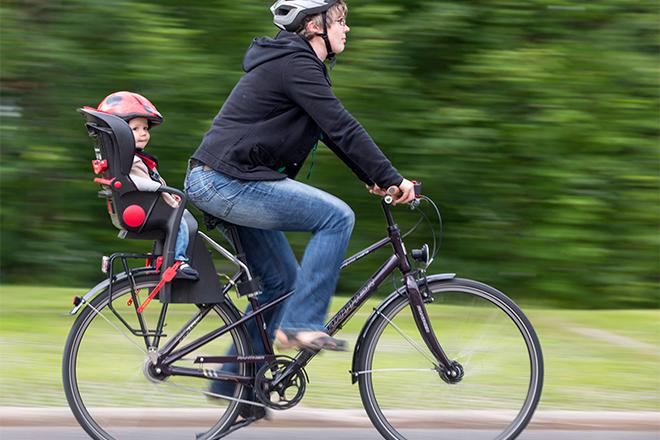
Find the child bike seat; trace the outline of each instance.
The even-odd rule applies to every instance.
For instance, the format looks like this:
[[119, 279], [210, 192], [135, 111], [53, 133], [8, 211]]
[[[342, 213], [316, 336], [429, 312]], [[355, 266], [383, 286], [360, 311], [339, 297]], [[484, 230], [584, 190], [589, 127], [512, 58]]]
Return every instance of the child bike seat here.
[[[98, 196], [107, 200], [107, 209], [113, 225], [120, 231], [118, 236], [122, 238], [154, 240], [153, 250], [154, 262], [160, 257], [162, 270], [171, 266], [174, 262], [174, 251], [178, 229], [181, 221], [186, 221], [189, 229], [189, 242], [187, 253], [191, 260], [190, 264], [194, 266], [200, 274], [200, 281], [174, 280], [161, 290], [159, 297], [162, 302], [193, 303], [216, 303], [222, 301], [221, 289], [217, 274], [209, 253], [197, 233], [198, 227], [197, 221], [185, 208], [186, 196], [181, 190], [163, 185], [154, 192], [138, 190], [129, 176], [133, 162], [135, 143], [132, 131], [127, 123], [119, 117], [98, 111], [88, 106], [78, 110], [86, 119], [86, 126], [88, 133], [95, 141], [94, 145], [95, 159], [91, 162], [94, 172], [98, 177], [93, 180], [101, 185]], [[178, 208], [173, 208], [164, 201], [161, 192], [175, 194], [181, 197], [182, 202]]]

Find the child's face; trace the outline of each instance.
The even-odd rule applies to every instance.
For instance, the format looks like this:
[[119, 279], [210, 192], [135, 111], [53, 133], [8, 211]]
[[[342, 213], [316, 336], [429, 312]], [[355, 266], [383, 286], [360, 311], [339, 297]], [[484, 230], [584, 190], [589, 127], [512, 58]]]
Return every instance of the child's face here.
[[133, 118], [128, 123], [134, 135], [135, 143], [136, 148], [141, 149], [145, 148], [150, 139], [149, 126], [147, 118]]

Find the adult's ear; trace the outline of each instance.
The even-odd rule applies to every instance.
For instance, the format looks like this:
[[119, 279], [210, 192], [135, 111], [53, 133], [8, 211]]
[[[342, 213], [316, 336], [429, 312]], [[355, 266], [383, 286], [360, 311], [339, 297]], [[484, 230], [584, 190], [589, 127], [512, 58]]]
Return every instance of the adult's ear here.
[[322, 34], [323, 32], [323, 28], [322, 26], [318, 26], [314, 21], [315, 20], [310, 20], [306, 23], [305, 27], [306, 31], [311, 34]]

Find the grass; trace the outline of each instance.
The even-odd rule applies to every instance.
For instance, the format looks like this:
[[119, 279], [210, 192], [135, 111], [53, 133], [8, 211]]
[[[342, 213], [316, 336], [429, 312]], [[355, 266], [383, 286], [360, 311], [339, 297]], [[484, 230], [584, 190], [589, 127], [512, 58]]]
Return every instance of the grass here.
[[[579, 311], [529, 308], [526, 312], [536, 328], [542, 343], [545, 360], [545, 384], [541, 405], [542, 409], [595, 410], [660, 410], [660, 310]], [[2, 359], [0, 366], [0, 406], [66, 406], [61, 383], [61, 357], [65, 339], [74, 319], [68, 313], [73, 295], [83, 293], [85, 289], [70, 289], [30, 286], [0, 286], [0, 343]], [[308, 369], [310, 383], [303, 402], [307, 407], [356, 408], [361, 406], [358, 387], [351, 384], [350, 375], [352, 353], [337, 353], [325, 352], [312, 362]], [[362, 325], [378, 301], [369, 301], [339, 334], [353, 345]], [[401, 362], [402, 354], [393, 349], [382, 354], [382, 364]], [[415, 394], [414, 384], [395, 383], [406, 393]], [[500, 383], [507, 383], [506, 371], [498, 371]], [[346, 298], [336, 298], [333, 304], [335, 311]], [[413, 329], [413, 322], [403, 322], [401, 327]]]

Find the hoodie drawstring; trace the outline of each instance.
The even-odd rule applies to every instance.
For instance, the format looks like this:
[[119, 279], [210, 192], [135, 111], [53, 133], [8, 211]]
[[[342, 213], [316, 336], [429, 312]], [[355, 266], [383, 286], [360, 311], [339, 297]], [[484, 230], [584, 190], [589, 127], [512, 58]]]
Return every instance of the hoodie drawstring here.
[[319, 141], [323, 139], [322, 133], [316, 141], [312, 149], [311, 156], [311, 161], [310, 166], [307, 173], [306, 178], [308, 180], [310, 179], [314, 165], [315, 161], [315, 156], [318, 146]]

